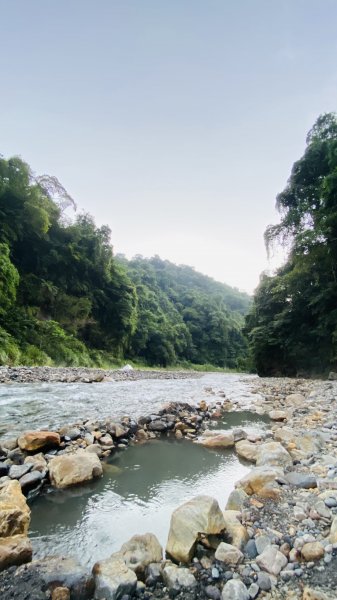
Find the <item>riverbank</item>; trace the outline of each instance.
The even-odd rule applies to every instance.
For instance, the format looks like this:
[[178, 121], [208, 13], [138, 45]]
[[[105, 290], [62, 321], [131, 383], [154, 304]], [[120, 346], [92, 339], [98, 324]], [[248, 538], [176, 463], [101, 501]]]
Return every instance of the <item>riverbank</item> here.
[[[117, 431], [116, 424], [98, 423], [82, 422], [74, 432], [70, 426], [56, 433], [60, 436], [54, 451], [45, 453], [43, 457], [49, 469], [53, 460], [61, 462], [70, 453], [81, 461], [84, 454], [105, 457], [109, 453], [122, 450], [129, 443], [145, 443], [148, 438], [171, 435], [216, 448], [233, 449], [242, 459], [255, 465], [248, 474], [236, 483], [225, 510], [215, 501], [200, 498], [177, 509], [173, 515], [167, 550], [173, 563], [158, 557], [158, 547], [151, 537], [140, 536], [127, 546], [129, 553], [115, 554], [94, 568], [95, 598], [165, 598], [241, 600], [260, 598], [291, 600], [336, 600], [337, 505], [337, 386], [335, 382], [257, 378], [250, 383], [254, 392], [251, 408], [259, 414], [268, 414], [271, 420], [270, 429], [258, 435], [236, 430], [219, 432], [205, 431], [208, 420], [238, 409], [238, 405], [223, 397], [218, 390], [206, 389], [210, 401], [194, 408], [187, 405], [171, 405], [154, 415], [119, 423], [123, 430]], [[1, 598], [40, 597], [40, 592], [53, 594], [49, 588], [51, 564], [48, 560], [4, 572], [0, 577]], [[53, 600], [60, 598], [89, 598], [93, 591], [77, 596], [69, 581], [69, 570], [93, 585], [92, 577], [73, 562], [63, 572], [64, 597], [53, 595]], [[144, 565], [135, 572], [133, 556], [141, 556]], [[124, 579], [117, 595], [111, 591], [124, 572]], [[33, 451], [29, 450], [29, 456], [24, 457], [23, 465], [29, 463]], [[98, 590], [104, 578], [104, 597]], [[175, 519], [184, 524], [184, 528], [176, 526]], [[187, 539], [192, 539], [192, 545], [186, 549]], [[143, 553], [152, 559], [147, 564]], [[23, 439], [21, 446], [33, 440]], [[199, 536], [201, 522], [203, 535]], [[7, 474], [2, 481], [5, 487]], [[18, 452], [17, 447], [8, 452]], [[176, 566], [182, 560], [183, 566]]]
[[77, 367], [48, 367], [44, 366], [32, 367], [14, 367], [2, 366], [0, 369], [0, 384], [19, 383], [53, 383], [57, 382], [66, 383], [97, 383], [119, 381], [136, 381], [150, 379], [157, 379], [168, 380], [196, 378], [200, 378], [203, 373], [194, 371], [174, 370], [159, 370], [124, 368], [108, 370], [104, 369]]

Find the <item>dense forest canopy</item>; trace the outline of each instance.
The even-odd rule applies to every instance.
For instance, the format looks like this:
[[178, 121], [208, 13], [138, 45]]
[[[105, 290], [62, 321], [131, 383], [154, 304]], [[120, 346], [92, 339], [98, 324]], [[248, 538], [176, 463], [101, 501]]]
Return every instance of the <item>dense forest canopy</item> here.
[[267, 229], [265, 236], [268, 247], [280, 242], [288, 248], [289, 252], [287, 260], [274, 276], [263, 275], [246, 322], [246, 326], [257, 370], [261, 375], [290, 374], [320, 374], [337, 368], [337, 116], [331, 113], [320, 116], [307, 136], [307, 144], [303, 157], [294, 164], [287, 186], [277, 198], [277, 207], [281, 216], [280, 223]]
[[106, 366], [124, 358], [158, 366], [210, 363], [220, 367], [241, 368], [247, 359], [247, 345], [242, 332], [244, 317], [250, 304], [250, 298], [237, 290], [201, 274], [189, 267], [175, 265], [158, 257], [147, 259], [138, 256], [129, 261], [122, 256], [113, 257], [109, 227], [97, 228], [91, 215], [81, 214], [71, 220], [64, 211], [75, 203], [55, 177], [35, 177], [26, 163], [16, 157], [7, 160], [0, 157], [0, 364], [48, 364]]

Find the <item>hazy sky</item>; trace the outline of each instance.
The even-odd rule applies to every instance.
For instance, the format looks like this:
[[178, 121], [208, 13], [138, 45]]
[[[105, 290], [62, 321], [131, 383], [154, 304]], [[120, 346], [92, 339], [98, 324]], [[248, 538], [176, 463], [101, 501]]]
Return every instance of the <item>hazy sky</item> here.
[[268, 267], [263, 241], [264, 227], [278, 219], [274, 207], [276, 194], [283, 189], [293, 163], [303, 152], [306, 133], [320, 113], [337, 109], [337, 0], [0, 0], [0, 153], [7, 157], [19, 153], [37, 173], [56, 175], [83, 210], [93, 213], [98, 224], [110, 224], [115, 251], [131, 256], [137, 253], [149, 256], [156, 254], [178, 263], [191, 264], [204, 273], [250, 292], [257, 285], [260, 272]]

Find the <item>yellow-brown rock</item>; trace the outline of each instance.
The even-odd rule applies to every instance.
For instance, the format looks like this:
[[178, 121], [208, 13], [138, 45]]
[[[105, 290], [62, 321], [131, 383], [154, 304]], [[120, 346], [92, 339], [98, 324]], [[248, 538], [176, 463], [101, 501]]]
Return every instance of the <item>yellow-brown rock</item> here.
[[0, 538], [2, 538], [19, 534], [27, 534], [30, 522], [30, 509], [27, 504], [25, 496], [22, 493], [20, 483], [16, 480], [8, 482], [4, 487], [0, 489]]
[[178, 507], [173, 513], [171, 519], [170, 528], [166, 551], [172, 558], [178, 562], [189, 562], [193, 555], [194, 548], [201, 533], [218, 535], [225, 527], [224, 518], [217, 501], [213, 498], [208, 496], [198, 496]]
[[234, 436], [233, 432], [229, 431], [230, 432], [219, 432], [212, 435], [205, 432], [204, 436], [198, 441], [202, 446], [210, 448], [224, 448], [233, 447], [235, 442], [234, 441]]
[[90, 453], [83, 450], [79, 450], [72, 454], [66, 454], [53, 458], [49, 463], [49, 472], [52, 485], [58, 488], [64, 488], [91, 480], [98, 477], [102, 476], [103, 472], [102, 465], [96, 454]]
[[313, 542], [309, 543], [305, 543], [301, 550], [301, 554], [305, 561], [309, 562], [311, 561], [320, 560], [324, 555], [324, 548], [320, 542]]
[[248, 542], [249, 536], [247, 531], [240, 521], [241, 512], [234, 510], [224, 510], [223, 514], [225, 525], [225, 533], [228, 537], [231, 544], [236, 547], [240, 549]]
[[30, 452], [34, 452], [41, 449], [46, 447], [59, 446], [60, 442], [60, 436], [57, 432], [43, 431], [27, 431], [18, 438], [18, 444], [21, 449]]
[[241, 440], [235, 444], [235, 449], [238, 455], [242, 458], [251, 462], [256, 462], [256, 458], [259, 446], [257, 444], [250, 442], [247, 440]]
[[15, 536], [3, 538], [0, 539], [0, 571], [15, 565], [16, 566], [29, 562], [32, 557], [32, 547], [29, 538], [25, 535], [15, 535]]
[[256, 494], [264, 498], [271, 498], [276, 499], [279, 497], [280, 493], [279, 487], [276, 481], [277, 477], [283, 477], [284, 473], [281, 468], [264, 466], [255, 468], [239, 481], [236, 483], [236, 487], [241, 488], [249, 495]]

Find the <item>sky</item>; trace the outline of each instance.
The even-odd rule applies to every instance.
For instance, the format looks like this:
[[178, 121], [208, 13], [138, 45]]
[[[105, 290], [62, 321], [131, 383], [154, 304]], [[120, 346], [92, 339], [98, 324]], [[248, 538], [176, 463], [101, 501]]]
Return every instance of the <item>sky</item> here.
[[276, 195], [285, 187], [293, 162], [303, 154], [306, 134], [320, 113], [337, 110], [337, 0], [56, 0], [0, 0], [0, 153], [6, 157], [19, 154], [37, 174], [55, 174], [81, 209], [94, 215], [97, 225], [109, 224], [115, 253], [150, 256], [157, 254], [178, 264], [189, 264], [205, 274], [251, 293], [258, 283], [260, 272], [274, 268], [280, 257], [268, 262], [262, 235], [267, 225], [279, 221], [275, 206]]

